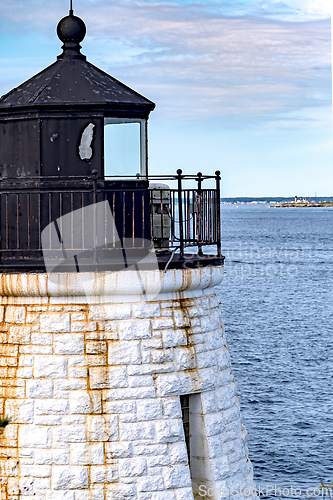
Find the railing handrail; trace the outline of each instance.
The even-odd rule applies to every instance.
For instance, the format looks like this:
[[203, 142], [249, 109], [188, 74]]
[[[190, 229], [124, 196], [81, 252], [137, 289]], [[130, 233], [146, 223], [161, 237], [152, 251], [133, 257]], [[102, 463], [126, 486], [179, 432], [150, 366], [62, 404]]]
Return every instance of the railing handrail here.
[[[131, 180], [135, 181], [140, 180], [144, 181], [161, 180], [178, 180], [178, 174], [158, 175], [140, 175], [138, 174], [134, 176], [117, 175], [119, 176], [99, 176], [95, 177], [92, 175], [90, 176], [32, 176], [8, 177], [6, 176], [0, 177], [0, 182], [8, 182], [12, 181], [16, 182], [44, 181], [53, 181], [62, 182], [70, 180], [75, 181], [93, 181], [95, 178], [98, 182], [112, 180]], [[199, 173], [201, 181], [209, 179], [216, 179], [216, 175], [205, 175], [200, 172], [196, 174], [182, 174], [182, 178], [185, 180], [198, 180]]]

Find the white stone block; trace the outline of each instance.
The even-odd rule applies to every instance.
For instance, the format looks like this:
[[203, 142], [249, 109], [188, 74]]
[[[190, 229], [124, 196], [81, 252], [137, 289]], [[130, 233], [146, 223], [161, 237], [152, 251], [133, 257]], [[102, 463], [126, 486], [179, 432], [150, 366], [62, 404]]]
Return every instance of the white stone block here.
[[177, 441], [184, 440], [184, 433], [182, 421], [179, 419], [171, 419], [169, 420], [160, 421], [156, 422], [156, 441], [160, 443], [171, 443]]
[[86, 379], [88, 376], [88, 369], [84, 367], [70, 367], [69, 370], [69, 378], [82, 378]]
[[138, 443], [134, 443], [133, 445], [135, 457], [137, 455], [142, 456], [149, 457], [166, 456], [168, 459], [168, 445], [166, 444], [149, 444], [151, 443], [144, 444], [140, 442]]
[[72, 414], [84, 414], [101, 413], [101, 391], [90, 391], [89, 393], [85, 391], [71, 391], [70, 396], [70, 410]]
[[26, 367], [31, 367], [33, 366], [34, 356], [30, 355], [20, 355], [19, 360], [19, 366]]
[[136, 402], [134, 401], [111, 401], [109, 402], [105, 402], [103, 407], [104, 409], [104, 413], [118, 414], [125, 413], [131, 413], [136, 414]]
[[175, 491], [155, 491], [157, 492], [141, 493], [139, 499], [141, 500], [176, 500]]
[[140, 304], [133, 304], [132, 307], [132, 311], [133, 317], [134, 319], [138, 318], [142, 319], [153, 318], [160, 316], [161, 312], [160, 309], [160, 305], [157, 303], [144, 303]]
[[191, 480], [189, 467], [184, 465], [185, 466], [180, 466], [169, 468], [163, 471], [163, 475], [166, 488], [178, 488], [187, 487], [191, 486]]
[[55, 465], [66, 465], [70, 463], [69, 451], [62, 449], [53, 449], [49, 450], [43, 449], [36, 449], [34, 455], [35, 460], [35, 464], [46, 465], [44, 464]]
[[[58, 379], [54, 380], [54, 394], [56, 398], [61, 398], [63, 393], [63, 397], [65, 398], [66, 393], [68, 393], [68, 391], [73, 391], [78, 390], [87, 389], [87, 380], [83, 379], [76, 379], [72, 378], [74, 379]], [[68, 398], [68, 394], [67, 394], [66, 399]]]
[[34, 424], [37, 425], [53, 426], [57, 426], [62, 424], [62, 418], [61, 416], [51, 415], [35, 415], [34, 420]]
[[174, 317], [175, 328], [185, 328], [190, 326], [190, 320], [187, 314], [183, 310], [179, 309], [177, 311], [177, 309], [173, 311]]
[[[210, 337], [210, 341], [212, 349], [219, 349], [224, 347], [225, 345], [225, 339], [223, 335], [223, 331], [221, 327], [220, 327], [215, 330], [209, 332]], [[229, 365], [230, 363], [230, 358], [229, 360]]]
[[71, 313], [71, 320], [74, 321], [86, 321], [86, 313], [82, 312], [74, 312], [76, 313]]
[[43, 345], [52, 345], [53, 343], [53, 335], [51, 334], [45, 334], [33, 333], [31, 336], [31, 342], [32, 344]]
[[20, 475], [24, 477], [30, 476], [34, 478], [47, 478], [51, 476], [51, 466], [47, 465], [20, 465]]
[[8, 343], [11, 344], [19, 344], [21, 345], [26, 344], [26, 345], [30, 343], [31, 335], [31, 327], [25, 326], [10, 326], [9, 330], [8, 339]]
[[[179, 394], [189, 394], [199, 392], [203, 390], [211, 388], [204, 378], [203, 370], [199, 373], [196, 371], [190, 371], [173, 373], [157, 376], [155, 382], [158, 396], [171, 396]], [[213, 371], [213, 386], [214, 387], [215, 380]]]
[[157, 476], [147, 476], [138, 479], [138, 491], [147, 492], [157, 491], [161, 491], [164, 490], [164, 483], [162, 478]]
[[53, 387], [52, 380], [28, 380], [26, 384], [27, 396], [30, 398], [49, 398], [53, 397]]
[[161, 318], [163, 319], [158, 319], [152, 320], [152, 328], [155, 330], [174, 329], [174, 324], [173, 319], [169, 318]]
[[127, 372], [126, 367], [116, 367], [91, 367], [89, 371], [90, 389], [109, 389], [123, 387], [128, 387]]
[[178, 442], [169, 444], [168, 446], [169, 454], [171, 465], [186, 464], [187, 466], [188, 462], [188, 458], [186, 444], [183, 440], [182, 442]]
[[98, 484], [96, 484], [92, 486], [94, 487], [87, 490], [79, 490], [75, 491], [75, 500], [105, 500], [104, 490], [103, 492], [104, 485]]
[[160, 400], [152, 399], [142, 400], [137, 402], [137, 416], [139, 421], [150, 420], [155, 420], [162, 419], [162, 405]]
[[[15, 477], [18, 475], [19, 469], [19, 461], [15, 458], [7, 458], [6, 460], [2, 460], [1, 465], [1, 475], [7, 477]], [[28, 450], [27, 449], [27, 453], [28, 457], [30, 455], [31, 457], [31, 451], [30, 454]], [[20, 456], [21, 458], [24, 453], [20, 452]]]
[[90, 468], [90, 479], [91, 483], [96, 484], [101, 484], [110, 483], [114, 482], [118, 480], [118, 475], [117, 470], [115, 467], [109, 466], [93, 466], [91, 467]]
[[151, 338], [149, 339], [144, 339], [141, 344], [141, 346], [142, 350], [147, 351], [145, 350], [163, 349], [163, 345], [162, 340], [161, 338]]
[[154, 474], [158, 467], [170, 466], [170, 459], [168, 456], [162, 455], [163, 456], [159, 456], [147, 457], [147, 464], [149, 471], [149, 473]]
[[109, 343], [108, 361], [109, 365], [122, 365], [126, 364], [130, 365], [135, 364], [140, 364], [141, 362], [140, 342], [136, 341], [124, 341], [122, 342], [117, 342]]
[[74, 355], [73, 355], [69, 357], [69, 366], [72, 367], [85, 367], [87, 366], [87, 362], [85, 356], [81, 355], [76, 356]]
[[34, 493], [33, 497], [30, 498], [30, 500], [38, 499], [39, 497], [39, 500], [44, 500], [45, 496], [45, 491], [39, 491], [42, 490], [50, 490], [51, 488], [51, 478], [35, 478], [34, 481], [34, 485], [33, 483], [35, 493]]
[[199, 371], [199, 375], [202, 382], [202, 389], [201, 389], [203, 392], [212, 390], [212, 389], [216, 388], [218, 384], [217, 379], [219, 382], [219, 377], [218, 379], [219, 374], [220, 373], [216, 374], [216, 368], [212, 367], [213, 368], [208, 368], [202, 369]]
[[[23, 324], [25, 321], [26, 309], [25, 307], [13, 306], [7, 306], [6, 309], [5, 317], [5, 321], [6, 323], [10, 323]], [[3, 308], [1, 311], [1, 315], [3, 316]]]
[[52, 491], [46, 493], [46, 500], [74, 500], [74, 492], [72, 491]]
[[106, 498], [114, 500], [129, 500], [132, 498], [137, 498], [137, 489], [136, 485], [130, 484], [118, 483], [112, 483], [106, 486]]
[[129, 376], [143, 376], [151, 374], [155, 374], [164, 373], [174, 372], [174, 366], [173, 362], [164, 362], [163, 364], [159, 363], [148, 363], [137, 365], [129, 365], [127, 369]]
[[97, 327], [97, 325], [95, 321], [81, 322], [76, 322], [72, 321], [71, 326], [71, 332], [76, 333], [78, 333], [83, 332], [81, 333], [95, 332]]
[[138, 388], [130, 388], [107, 390], [103, 390], [103, 397], [104, 401], [114, 401], [130, 399], [136, 399], [151, 398], [155, 397], [155, 387], [140, 387]]
[[216, 392], [216, 397], [217, 395], [216, 401], [217, 409], [220, 410], [226, 409], [232, 406], [232, 401], [236, 391], [236, 386], [234, 381], [223, 387], [218, 388]]
[[63, 314], [55, 313], [49, 314], [41, 314], [40, 319], [40, 331], [47, 333], [65, 333], [70, 331], [70, 314], [68, 313]]
[[90, 306], [89, 315], [90, 320], [122, 320], [129, 319], [131, 316], [131, 304], [107, 304], [105, 305], [94, 305]]
[[71, 463], [74, 465], [104, 465], [104, 448], [103, 443], [76, 443], [71, 445]]
[[107, 343], [99, 340], [100, 341], [94, 341], [86, 342], [86, 353], [89, 354], [105, 354], [107, 351]]
[[57, 356], [48, 356], [36, 355], [35, 358], [34, 369], [34, 373], [36, 378], [63, 378], [67, 377], [67, 360], [65, 357]]
[[23, 426], [23, 425], [19, 427], [19, 446], [23, 448], [51, 448], [51, 429], [47, 427], [30, 425]]
[[221, 413], [211, 413], [213, 414], [208, 414], [204, 416], [206, 435], [209, 436], [220, 434], [224, 431], [224, 427], [223, 418]]
[[119, 469], [119, 473], [120, 477], [129, 477], [142, 476], [147, 474], [147, 463], [145, 458], [136, 457], [131, 459], [119, 459], [118, 461]]
[[227, 454], [223, 452], [223, 444], [221, 438], [219, 434], [207, 437], [207, 442], [208, 452], [209, 458], [216, 458], [225, 454]]
[[34, 345], [30, 343], [30, 345], [21, 345], [20, 348], [20, 353], [25, 354], [44, 354], [44, 355], [48, 354], [52, 354], [53, 347], [52, 346], [38, 345]]
[[180, 401], [179, 395], [175, 397], [171, 397], [165, 398], [163, 400], [163, 412], [165, 417], [168, 418], [174, 419], [175, 418], [181, 418], [182, 416]]
[[186, 331], [183, 329], [170, 329], [162, 331], [162, 337], [163, 345], [165, 348], [169, 347], [186, 346], [187, 344], [187, 338]]
[[194, 348], [182, 347], [174, 349], [174, 356], [176, 368], [177, 371], [181, 371], [188, 370], [196, 368], [196, 360]]
[[67, 400], [59, 400], [54, 399], [50, 400], [43, 400], [35, 402], [35, 411], [37, 415], [67, 415], [69, 412], [69, 405]]
[[133, 456], [133, 446], [132, 442], [109, 442], [105, 443], [105, 452], [107, 460], [113, 460], [121, 458], [129, 458]]
[[84, 354], [84, 334], [59, 334], [54, 336], [54, 353], [59, 355], [64, 354], [75, 355]]
[[218, 481], [226, 479], [230, 474], [230, 470], [229, 465], [228, 458], [224, 456], [210, 460], [212, 472], [215, 481]]
[[85, 426], [81, 425], [64, 425], [54, 430], [54, 434], [55, 442], [60, 443], [78, 443], [86, 441], [86, 430]]
[[120, 437], [121, 441], [131, 441], [146, 440], [150, 440], [154, 438], [154, 424], [147, 422], [141, 422], [137, 423], [120, 423]]
[[189, 488], [185, 488], [177, 489], [175, 493], [176, 495], [176, 500], [193, 500], [193, 492], [192, 487], [187, 487]]
[[30, 496], [33, 498], [35, 498], [31, 495], [33, 495], [34, 485], [34, 481], [31, 481], [31, 478], [25, 477], [21, 477], [19, 478], [18, 479], [19, 485], [19, 489], [18, 493], [23, 494], [22, 496]]
[[150, 362], [154, 364], [162, 364], [169, 362], [173, 362], [174, 358], [174, 351], [171, 349], [156, 349], [149, 351], [149, 353], [151, 357], [146, 361], [142, 361], [145, 362]]
[[54, 466], [52, 472], [52, 482], [54, 490], [83, 489], [88, 488], [89, 484], [88, 467], [70, 466], [65, 467], [59, 466]]
[[197, 369], [202, 369], [212, 367], [216, 367], [217, 365], [216, 356], [214, 351], [208, 351], [204, 352], [198, 352], [196, 355]]
[[101, 416], [87, 416], [88, 440], [91, 441], [117, 441], [119, 437], [118, 432], [118, 415], [105, 415]]
[[34, 402], [32, 401], [9, 399], [5, 401], [5, 415], [10, 416], [12, 423], [17, 423], [24, 424], [33, 423], [34, 415]]
[[215, 413], [218, 409], [217, 404], [218, 394], [217, 396], [217, 391], [206, 391], [201, 394], [199, 399], [198, 402], [199, 407], [194, 409], [190, 409], [195, 411], [195, 413], [201, 413], [205, 414], [210, 413]]
[[128, 377], [129, 387], [135, 388], [136, 387], [149, 387], [154, 386], [154, 380], [152, 375], [142, 375], [138, 376], [130, 376]]
[[223, 412], [223, 421], [225, 425], [226, 425], [240, 418], [240, 407], [239, 403], [237, 402], [239, 404], [234, 404], [231, 408], [229, 408], [224, 411]]
[[122, 340], [128, 340], [126, 341], [134, 340], [150, 338], [151, 336], [151, 329], [149, 320], [135, 320], [131, 321], [124, 321], [120, 322], [118, 327], [119, 329], [119, 338]]

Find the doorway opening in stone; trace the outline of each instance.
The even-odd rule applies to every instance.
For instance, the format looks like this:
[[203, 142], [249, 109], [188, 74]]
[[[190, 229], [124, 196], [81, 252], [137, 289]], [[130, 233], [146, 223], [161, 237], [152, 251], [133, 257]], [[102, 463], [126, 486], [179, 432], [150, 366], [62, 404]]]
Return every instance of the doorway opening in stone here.
[[190, 395], [184, 395], [180, 396], [180, 401], [182, 413], [182, 418], [186, 445], [189, 464], [190, 466], [190, 456], [191, 458], [190, 451]]

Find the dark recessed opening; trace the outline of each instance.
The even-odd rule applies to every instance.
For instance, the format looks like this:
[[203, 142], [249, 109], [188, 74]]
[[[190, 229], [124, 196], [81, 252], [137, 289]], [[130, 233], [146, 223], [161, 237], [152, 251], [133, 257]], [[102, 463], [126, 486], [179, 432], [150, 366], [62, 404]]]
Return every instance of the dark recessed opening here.
[[190, 465], [190, 424], [189, 417], [190, 413], [189, 408], [189, 402], [190, 396], [188, 395], [182, 395], [184, 396], [180, 396], [180, 400], [182, 413], [182, 418], [184, 430], [185, 438], [189, 463]]

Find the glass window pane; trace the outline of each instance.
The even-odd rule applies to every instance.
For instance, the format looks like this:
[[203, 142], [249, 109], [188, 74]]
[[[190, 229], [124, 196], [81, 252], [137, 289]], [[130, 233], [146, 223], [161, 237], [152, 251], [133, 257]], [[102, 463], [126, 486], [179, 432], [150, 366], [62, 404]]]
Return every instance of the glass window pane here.
[[128, 175], [133, 176], [141, 172], [140, 163], [140, 123], [111, 123], [104, 126], [104, 156], [105, 176], [126, 176]]

